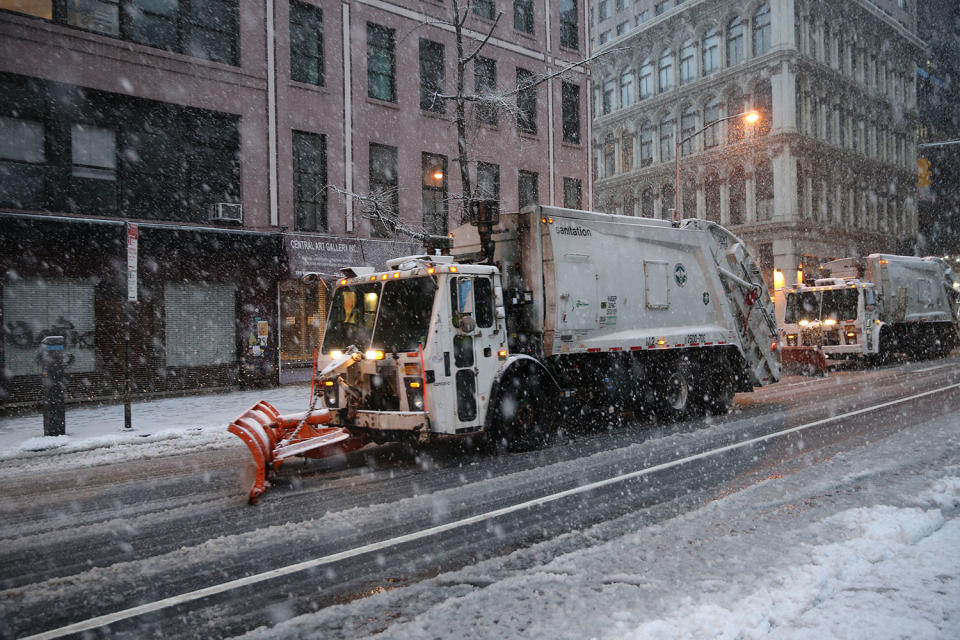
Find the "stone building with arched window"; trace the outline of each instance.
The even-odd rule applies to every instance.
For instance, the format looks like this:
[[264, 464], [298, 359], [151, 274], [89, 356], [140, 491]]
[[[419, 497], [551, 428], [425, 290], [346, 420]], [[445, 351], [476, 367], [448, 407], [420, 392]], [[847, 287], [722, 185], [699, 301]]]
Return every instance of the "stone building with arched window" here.
[[[774, 267], [790, 274], [802, 264], [809, 270], [826, 259], [877, 252], [912, 252], [917, 233], [915, 130], [918, 122], [914, 62], [922, 43], [916, 35], [916, 6], [902, 0], [860, 0], [821, 2], [810, 0], [635, 0], [608, 17], [594, 1], [590, 32], [602, 35], [613, 23], [630, 22], [622, 35], [594, 46], [594, 55], [609, 50], [592, 65], [596, 85], [593, 136], [595, 163], [594, 209], [630, 215], [670, 218], [673, 213], [713, 220], [727, 226], [751, 246], [770, 282]], [[745, 124], [737, 114], [756, 109], [762, 118], [755, 125]], [[604, 86], [621, 89], [603, 93]]]

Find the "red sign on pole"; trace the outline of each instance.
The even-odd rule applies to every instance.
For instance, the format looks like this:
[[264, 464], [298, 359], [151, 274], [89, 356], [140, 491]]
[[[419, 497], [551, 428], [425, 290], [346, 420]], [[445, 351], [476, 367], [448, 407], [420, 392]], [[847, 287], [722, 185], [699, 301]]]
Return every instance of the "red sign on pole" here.
[[138, 298], [137, 264], [138, 258], [138, 239], [139, 233], [137, 224], [129, 223], [127, 226], [127, 283], [128, 287], [127, 297], [128, 301], [136, 302]]

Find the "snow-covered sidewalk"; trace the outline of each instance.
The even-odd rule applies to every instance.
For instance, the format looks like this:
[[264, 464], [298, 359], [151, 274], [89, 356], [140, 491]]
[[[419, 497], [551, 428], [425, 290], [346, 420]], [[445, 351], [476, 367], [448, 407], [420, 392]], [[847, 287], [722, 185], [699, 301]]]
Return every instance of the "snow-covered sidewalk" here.
[[18, 457], [108, 449], [116, 450], [118, 445], [126, 443], [152, 443], [152, 453], [161, 453], [165, 449], [200, 445], [216, 446], [222, 443], [236, 443], [237, 439], [225, 430], [229, 422], [258, 401], [264, 398], [284, 413], [302, 411], [310, 405], [310, 382], [275, 388], [138, 401], [131, 404], [132, 430], [124, 430], [124, 408], [123, 404], [68, 406], [66, 412], [66, 436], [43, 436], [43, 413], [0, 417], [0, 460]]

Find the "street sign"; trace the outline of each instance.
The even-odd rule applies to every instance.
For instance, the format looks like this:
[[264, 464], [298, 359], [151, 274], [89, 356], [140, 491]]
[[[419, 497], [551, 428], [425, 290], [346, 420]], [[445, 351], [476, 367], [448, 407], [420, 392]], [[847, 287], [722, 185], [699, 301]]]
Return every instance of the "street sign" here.
[[137, 271], [138, 251], [138, 225], [131, 223], [127, 225], [127, 300], [135, 303], [138, 299], [138, 275]]

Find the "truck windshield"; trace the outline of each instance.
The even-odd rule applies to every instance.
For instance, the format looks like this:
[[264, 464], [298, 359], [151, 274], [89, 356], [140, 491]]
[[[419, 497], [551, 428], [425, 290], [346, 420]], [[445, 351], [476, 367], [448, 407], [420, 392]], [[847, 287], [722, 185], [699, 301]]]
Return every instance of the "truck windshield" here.
[[827, 290], [823, 292], [821, 315], [822, 320], [832, 319], [835, 320], [857, 320], [858, 299], [859, 293], [857, 289], [849, 288], [847, 289]]
[[362, 351], [372, 348], [393, 352], [417, 350], [419, 344], [425, 342], [430, 322], [436, 285], [431, 277], [373, 282], [337, 288], [332, 302], [322, 348], [324, 352], [343, 348], [353, 345]]
[[802, 320], [813, 321], [819, 319], [820, 298], [820, 294], [816, 292], [800, 292], [787, 294], [784, 322], [790, 324], [796, 324]]

